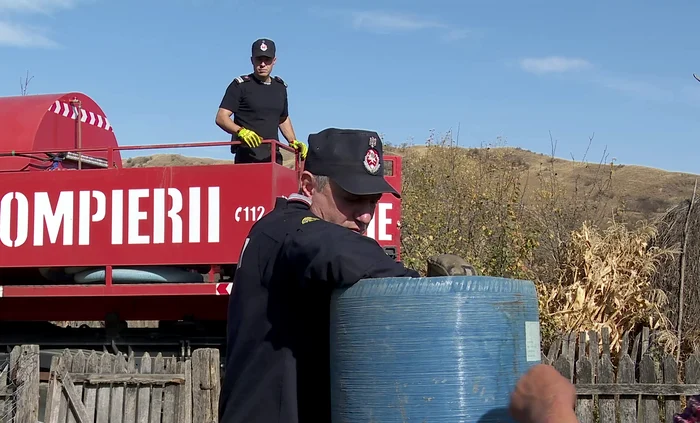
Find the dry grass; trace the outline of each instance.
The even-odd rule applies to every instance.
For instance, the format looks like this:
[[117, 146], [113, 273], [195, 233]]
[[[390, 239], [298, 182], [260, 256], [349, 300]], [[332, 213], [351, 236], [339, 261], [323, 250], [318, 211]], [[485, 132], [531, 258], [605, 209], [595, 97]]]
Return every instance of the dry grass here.
[[674, 256], [678, 251], [648, 246], [656, 232], [653, 226], [643, 225], [632, 232], [620, 223], [612, 223], [604, 231], [586, 224], [573, 233], [567, 247], [557, 285], [538, 284], [541, 317], [545, 324], [564, 332], [575, 330], [601, 330], [604, 326], [610, 330], [612, 349], [618, 350], [623, 333], [641, 324], [658, 331], [667, 351], [672, 352], [676, 346], [676, 340], [664, 309], [669, 300], [662, 290], [653, 288], [649, 279], [655, 272], [660, 261]]
[[233, 160], [222, 160], [206, 158], [190, 157], [177, 154], [157, 154], [150, 156], [144, 156], [129, 158], [123, 160], [123, 166], [129, 168], [156, 167], [183, 166], [216, 165], [221, 164], [231, 164]]
[[[660, 248], [670, 248], [682, 251], [684, 242], [686, 242], [684, 272], [683, 276], [684, 280], [684, 310], [681, 329], [681, 335], [684, 340], [684, 351], [700, 350], [700, 204], [697, 197], [689, 214], [690, 200], [683, 201], [667, 213], [659, 220], [657, 236], [651, 242]], [[666, 312], [670, 319], [674, 329], [678, 331], [679, 306], [682, 259], [680, 254], [664, 260], [659, 267], [659, 271], [652, 276], [652, 284], [657, 288], [666, 292], [669, 297], [669, 301]]]

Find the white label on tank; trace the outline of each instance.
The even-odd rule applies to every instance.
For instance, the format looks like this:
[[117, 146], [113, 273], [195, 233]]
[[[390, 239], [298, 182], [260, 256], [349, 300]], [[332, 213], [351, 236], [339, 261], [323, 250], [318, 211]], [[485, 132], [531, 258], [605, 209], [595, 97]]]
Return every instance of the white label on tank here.
[[525, 327], [526, 357], [527, 361], [539, 361], [541, 357], [540, 326], [538, 321], [525, 321]]

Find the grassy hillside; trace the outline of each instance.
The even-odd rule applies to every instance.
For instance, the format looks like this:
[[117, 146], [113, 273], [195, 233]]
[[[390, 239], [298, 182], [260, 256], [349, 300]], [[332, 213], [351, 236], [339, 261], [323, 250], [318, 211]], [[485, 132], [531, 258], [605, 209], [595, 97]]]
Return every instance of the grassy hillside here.
[[[500, 160], [510, 163], [522, 172], [522, 183], [525, 189], [524, 198], [531, 201], [533, 193], [543, 188], [541, 182], [543, 177], [557, 182], [563, 191], [570, 193], [599, 193], [594, 196], [598, 201], [603, 202], [624, 212], [623, 220], [633, 223], [641, 219], [653, 220], [692, 195], [695, 179], [698, 175], [670, 171], [654, 168], [635, 165], [615, 165], [610, 163], [573, 161], [559, 158], [518, 148], [501, 147], [497, 148], [470, 148], [467, 155], [476, 161], [489, 160], [493, 155], [488, 153], [498, 150]], [[387, 152], [404, 156], [420, 155], [427, 151], [429, 147], [419, 146], [409, 147], [390, 147]]]
[[[612, 176], [609, 180], [610, 203], [620, 203], [624, 204], [629, 219], [634, 220], [641, 218], [650, 219], [660, 215], [692, 195], [696, 175], [662, 170], [654, 168], [631, 165], [615, 165], [595, 163], [584, 163], [552, 158], [545, 155], [518, 149], [510, 149], [510, 155], [514, 161], [528, 167], [533, 173], [543, 168], [553, 166], [556, 170], [560, 181], [572, 188], [577, 184], [584, 189], [592, 189], [594, 184], [612, 171]], [[535, 177], [530, 179], [536, 181]]]

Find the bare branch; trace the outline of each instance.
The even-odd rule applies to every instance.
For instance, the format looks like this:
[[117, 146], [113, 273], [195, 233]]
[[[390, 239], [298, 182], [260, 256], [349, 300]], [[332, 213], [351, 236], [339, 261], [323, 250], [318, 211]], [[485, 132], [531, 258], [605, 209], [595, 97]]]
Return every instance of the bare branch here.
[[32, 78], [33, 80], [33, 76], [29, 77], [29, 71], [27, 71], [27, 75], [25, 79], [24, 78], [24, 82], [20, 76], [20, 86], [21, 94], [22, 96], [26, 96], [28, 92], [28, 85]]

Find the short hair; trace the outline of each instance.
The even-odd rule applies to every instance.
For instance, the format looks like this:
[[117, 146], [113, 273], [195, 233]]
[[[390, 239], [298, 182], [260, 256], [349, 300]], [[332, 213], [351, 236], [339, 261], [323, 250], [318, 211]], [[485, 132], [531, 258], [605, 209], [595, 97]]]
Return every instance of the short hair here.
[[314, 175], [314, 179], [317, 185], [317, 187], [318, 191], [322, 191], [329, 182], [329, 177], [324, 175]]
[[[313, 179], [315, 182], [317, 186], [317, 190], [319, 191], [323, 191], [323, 190], [329, 183], [330, 179], [328, 176], [324, 175], [313, 175]], [[298, 193], [299, 194], [303, 194], [302, 188], [300, 186]]]

